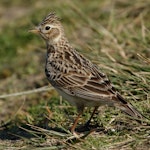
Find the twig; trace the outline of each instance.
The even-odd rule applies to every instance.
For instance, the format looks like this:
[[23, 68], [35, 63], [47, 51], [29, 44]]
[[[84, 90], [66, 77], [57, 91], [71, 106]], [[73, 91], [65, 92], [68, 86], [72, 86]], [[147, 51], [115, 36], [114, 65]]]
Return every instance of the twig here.
[[49, 91], [55, 89], [52, 87], [51, 87], [46, 86], [39, 88], [27, 91], [20, 92], [9, 94], [1, 95], [0, 98], [5, 98], [18, 96], [31, 94], [45, 91]]

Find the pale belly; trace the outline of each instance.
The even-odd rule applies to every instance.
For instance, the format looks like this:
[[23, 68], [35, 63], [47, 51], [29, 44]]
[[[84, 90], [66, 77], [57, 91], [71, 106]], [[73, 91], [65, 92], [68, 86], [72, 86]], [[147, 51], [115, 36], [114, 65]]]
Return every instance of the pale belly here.
[[59, 89], [55, 88], [58, 93], [64, 98], [72, 105], [78, 107], [76, 108], [83, 107], [92, 107], [104, 105], [109, 104], [111, 106], [115, 105], [114, 104], [114, 102], [109, 99], [108, 100], [106, 99], [100, 99], [97, 101], [93, 99], [84, 99], [80, 97], [70, 95], [64, 92]]

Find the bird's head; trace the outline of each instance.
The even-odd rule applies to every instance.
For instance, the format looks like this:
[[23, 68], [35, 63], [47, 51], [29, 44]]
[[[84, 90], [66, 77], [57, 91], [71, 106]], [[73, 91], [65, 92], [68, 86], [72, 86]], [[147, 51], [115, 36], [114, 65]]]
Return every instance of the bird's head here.
[[54, 44], [58, 42], [61, 38], [63, 35], [64, 37], [64, 31], [62, 26], [60, 22], [58, 17], [54, 14], [56, 13], [51, 13], [47, 15], [39, 25], [32, 30], [29, 30], [29, 32], [40, 34], [45, 41], [50, 44]]

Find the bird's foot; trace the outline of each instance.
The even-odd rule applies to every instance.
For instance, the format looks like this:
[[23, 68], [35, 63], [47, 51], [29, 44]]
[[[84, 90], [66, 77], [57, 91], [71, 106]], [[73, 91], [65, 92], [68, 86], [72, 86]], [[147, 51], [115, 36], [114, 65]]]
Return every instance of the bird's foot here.
[[86, 133], [79, 134], [78, 132], [74, 131], [72, 132], [73, 136], [69, 137], [66, 141], [70, 143], [76, 143], [81, 142], [89, 135], [95, 131], [97, 130], [95, 129], [93, 129], [89, 131], [86, 131]]

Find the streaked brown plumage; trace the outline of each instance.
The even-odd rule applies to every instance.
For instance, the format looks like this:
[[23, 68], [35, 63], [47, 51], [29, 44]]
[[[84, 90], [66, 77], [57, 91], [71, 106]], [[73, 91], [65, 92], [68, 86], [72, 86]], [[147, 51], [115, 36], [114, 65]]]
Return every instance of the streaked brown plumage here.
[[[71, 130], [73, 132], [74, 132], [76, 125], [81, 114], [82, 114], [85, 107], [95, 107], [94, 111], [101, 105], [106, 104], [110, 106], [115, 106], [119, 108], [127, 114], [136, 118], [142, 118], [142, 115], [117, 92], [105, 74], [100, 71], [91, 61], [87, 59], [76, 51], [70, 44], [67, 39], [64, 33], [64, 30], [59, 20], [54, 13], [50, 13], [34, 30], [31, 30], [31, 32], [39, 33], [43, 38], [46, 42], [47, 48], [47, 54], [45, 70], [46, 75], [48, 79], [51, 84], [58, 92], [61, 95], [73, 105], [77, 107], [79, 114]], [[90, 119], [93, 117], [93, 113]]]

